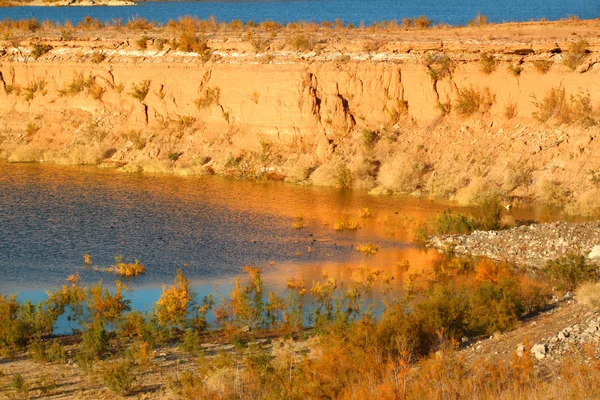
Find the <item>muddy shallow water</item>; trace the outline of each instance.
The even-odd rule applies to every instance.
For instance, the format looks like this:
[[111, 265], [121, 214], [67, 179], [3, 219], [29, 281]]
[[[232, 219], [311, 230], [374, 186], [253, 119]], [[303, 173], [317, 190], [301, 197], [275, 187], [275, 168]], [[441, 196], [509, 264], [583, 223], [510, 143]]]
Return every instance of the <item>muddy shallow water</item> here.
[[[131, 261], [137, 258], [147, 266], [147, 273], [130, 281], [134, 303], [145, 304], [158, 298], [161, 285], [171, 282], [177, 268], [182, 268], [201, 294], [219, 287], [224, 291], [245, 264], [265, 266], [265, 285], [282, 291], [286, 278], [304, 276], [307, 283], [325, 276], [347, 276], [360, 265], [381, 268], [393, 274], [399, 274], [398, 261], [409, 260], [411, 271], [427, 269], [436, 255], [435, 251], [424, 252], [409, 241], [415, 220], [426, 219], [447, 208], [450, 204], [405, 197], [371, 196], [364, 192], [292, 185], [279, 182], [248, 182], [213, 176], [194, 177], [124, 174], [114, 170], [85, 167], [66, 167], [44, 164], [0, 164], [0, 293], [18, 293], [21, 298], [42, 299], [44, 290], [60, 286], [70, 274], [79, 273], [83, 284], [94, 283], [101, 279], [105, 285], [112, 286], [116, 277], [106, 272], [96, 271], [93, 267], [109, 267], [118, 254]], [[344, 216], [357, 220], [361, 227], [356, 231], [335, 231], [334, 224]], [[381, 250], [374, 256], [367, 256], [355, 250], [356, 245], [374, 243]], [[526, 210], [516, 210], [514, 218], [536, 218], [536, 213]], [[294, 229], [292, 225], [299, 215], [303, 215], [304, 229]], [[84, 252], [91, 255], [94, 266], [85, 267], [83, 260]], [[360, 218], [359, 211], [367, 207], [372, 214], [370, 218]], [[396, 283], [400, 287], [403, 281], [397, 278]]]

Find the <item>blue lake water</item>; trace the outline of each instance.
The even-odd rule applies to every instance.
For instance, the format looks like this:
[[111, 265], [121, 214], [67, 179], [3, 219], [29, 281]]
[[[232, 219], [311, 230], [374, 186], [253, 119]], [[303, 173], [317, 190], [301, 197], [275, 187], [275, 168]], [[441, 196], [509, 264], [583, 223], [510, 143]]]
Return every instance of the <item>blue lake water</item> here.
[[382, 20], [400, 20], [405, 17], [424, 15], [436, 23], [445, 23], [453, 25], [463, 25], [475, 17], [478, 11], [487, 16], [490, 22], [519, 21], [546, 18], [552, 20], [566, 18], [570, 15], [575, 15], [583, 19], [600, 18], [600, 0], [505, 0], [501, 1], [461, 0], [411, 0], [403, 1], [395, 0], [311, 0], [295, 1], [288, 1], [209, 1], [187, 2], [151, 2], [129, 7], [22, 7], [0, 8], [0, 19], [5, 18], [20, 19], [33, 17], [63, 22], [67, 19], [76, 22], [89, 15], [104, 21], [119, 17], [125, 21], [138, 16], [162, 23], [186, 15], [192, 15], [203, 19], [213, 15], [220, 21], [229, 21], [234, 19], [260, 21], [267, 19], [283, 22], [303, 20], [319, 22], [325, 20], [332, 21], [339, 18], [345, 22], [370, 24]]
[[[110, 286], [117, 277], [101, 269], [114, 265], [116, 255], [122, 255], [131, 263], [136, 257], [147, 266], [147, 273], [131, 280], [133, 289], [160, 288], [161, 284], [171, 282], [177, 268], [183, 268], [188, 277], [200, 285], [229, 284], [245, 265], [266, 266], [273, 281], [283, 282], [298, 272], [320, 277], [323, 266], [339, 269], [341, 264], [360, 264], [364, 256], [354, 249], [358, 244], [372, 242], [380, 246], [383, 254], [368, 261], [380, 265], [394, 265], [399, 252], [416, 251], [403, 237], [401, 222], [409, 216], [429, 217], [446, 206], [422, 200], [371, 196], [359, 191], [344, 191], [328, 188], [305, 187], [277, 182], [247, 182], [213, 176], [193, 177], [155, 176], [120, 173], [114, 170], [57, 166], [45, 164], [0, 164], [0, 293], [31, 293], [60, 286], [70, 274], [79, 273], [84, 284], [94, 283], [101, 279]], [[338, 232], [333, 229], [334, 222], [345, 213], [358, 220], [358, 210], [368, 206], [377, 217], [361, 221], [361, 229], [355, 232]], [[292, 225], [298, 214], [302, 214], [307, 227], [293, 230]], [[93, 266], [84, 266], [83, 253], [91, 254]]]

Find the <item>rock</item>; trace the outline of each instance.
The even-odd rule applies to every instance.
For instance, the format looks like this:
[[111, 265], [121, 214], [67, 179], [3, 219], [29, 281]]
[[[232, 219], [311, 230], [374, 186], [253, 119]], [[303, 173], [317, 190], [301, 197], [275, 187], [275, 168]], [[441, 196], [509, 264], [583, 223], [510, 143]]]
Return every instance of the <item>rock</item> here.
[[591, 259], [599, 259], [600, 257], [600, 244], [596, 245], [595, 245], [590, 252], [589, 254], [588, 252], [588, 258]]
[[531, 348], [531, 352], [536, 358], [536, 359], [540, 360], [545, 358], [547, 350], [545, 344], [536, 344]]
[[564, 340], [567, 336], [568, 338], [568, 333], [567, 331], [565, 335], [565, 332], [559, 332], [557, 336], [558, 341], [559, 340]]
[[516, 354], [520, 357], [522, 357], [524, 353], [525, 349], [525, 345], [523, 344], [519, 344], [517, 347]]

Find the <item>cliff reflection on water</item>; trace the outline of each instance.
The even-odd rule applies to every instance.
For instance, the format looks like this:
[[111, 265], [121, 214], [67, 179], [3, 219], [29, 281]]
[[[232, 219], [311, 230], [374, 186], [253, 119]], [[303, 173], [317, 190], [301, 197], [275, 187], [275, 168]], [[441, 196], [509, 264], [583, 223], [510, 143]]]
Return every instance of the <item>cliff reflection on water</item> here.
[[[435, 256], [434, 252], [425, 253], [409, 242], [414, 221], [431, 217], [449, 205], [411, 198], [371, 196], [364, 192], [292, 185], [279, 182], [247, 182], [212, 176], [195, 177], [155, 176], [120, 173], [114, 170], [83, 167], [64, 167], [40, 164], [0, 164], [0, 293], [18, 293], [21, 297], [42, 298], [43, 290], [60, 286], [70, 274], [79, 273], [83, 284], [90, 284], [102, 279], [105, 285], [112, 286], [115, 276], [83, 266], [83, 253], [91, 254], [94, 265], [105, 267], [113, 264], [115, 256], [122, 255], [128, 260], [139, 259], [146, 265], [148, 273], [130, 280], [129, 285], [133, 290], [134, 303], [158, 299], [160, 285], [171, 283], [177, 268], [182, 268], [202, 294], [217, 285], [228, 286], [244, 265], [265, 266], [265, 287], [283, 291], [287, 278], [303, 276], [307, 283], [328, 276], [348, 276], [361, 265], [381, 269], [395, 276], [393, 285], [402, 286], [400, 261], [409, 260], [411, 272], [427, 269]], [[360, 230], [336, 232], [333, 225], [344, 215], [359, 221]], [[372, 242], [381, 249], [375, 256], [367, 256], [355, 250], [356, 245]], [[295, 229], [291, 226], [301, 213], [305, 228]], [[358, 211], [367, 207], [373, 215], [369, 218], [360, 218]]]

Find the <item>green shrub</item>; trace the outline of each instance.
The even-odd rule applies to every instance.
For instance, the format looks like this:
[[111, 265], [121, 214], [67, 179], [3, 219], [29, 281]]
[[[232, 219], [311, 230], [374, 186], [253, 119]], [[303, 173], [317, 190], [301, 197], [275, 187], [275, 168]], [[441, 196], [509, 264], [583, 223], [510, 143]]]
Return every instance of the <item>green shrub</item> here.
[[55, 340], [47, 350], [47, 360], [50, 362], [64, 362], [66, 359], [66, 351], [63, 345], [59, 341]]
[[437, 234], [468, 234], [475, 230], [477, 225], [476, 221], [472, 218], [460, 213], [455, 213], [451, 210], [445, 210], [436, 218], [434, 229]]
[[23, 96], [26, 101], [30, 101], [34, 99], [35, 96], [38, 92], [45, 96], [46, 92], [45, 89], [46, 85], [46, 81], [40, 77], [39, 79], [35, 79], [22, 89]]
[[80, 352], [88, 353], [95, 357], [98, 357], [104, 353], [108, 349], [109, 341], [108, 332], [104, 328], [102, 324], [98, 322], [94, 322], [82, 335], [82, 341], [80, 347]]
[[432, 342], [438, 332], [442, 332], [449, 338], [458, 340], [466, 335], [468, 328], [469, 306], [468, 297], [463, 288], [457, 291], [451, 283], [434, 283], [427, 292], [424, 299], [415, 306], [415, 310], [416, 316], [423, 326], [429, 337], [429, 341]]
[[514, 279], [509, 278], [498, 284], [488, 281], [482, 283], [469, 295], [470, 309], [469, 328], [477, 334], [489, 334], [499, 331], [506, 331], [514, 328], [518, 322], [519, 312], [522, 307], [519, 296], [518, 289], [519, 282]]
[[136, 45], [138, 49], [142, 50], [146, 50], [147, 48], [147, 43], [150, 39], [147, 35], [143, 35], [138, 39], [136, 41]]
[[133, 388], [133, 384], [136, 379], [132, 362], [128, 360], [120, 360], [116, 361], [110, 361], [103, 364], [101, 372], [101, 378], [104, 385], [117, 395], [124, 396], [131, 394]]
[[44, 341], [38, 336], [29, 344], [28, 349], [28, 357], [36, 361], [41, 362], [48, 360], [46, 352], [47, 352], [47, 347]]
[[378, 139], [378, 133], [375, 131], [367, 129], [364, 129], [362, 133], [362, 141], [364, 146], [368, 148], [370, 148], [375, 144]]
[[22, 375], [18, 373], [13, 376], [13, 377], [10, 383], [10, 387], [14, 390], [16, 391], [17, 395], [19, 395], [19, 398], [23, 398], [25, 399], [29, 397], [29, 385], [22, 376]]
[[133, 87], [133, 91], [130, 93], [132, 97], [142, 102], [144, 101], [146, 97], [149, 92], [150, 84], [151, 86], [151, 81], [149, 80], [142, 80], [138, 85], [134, 84]]
[[589, 264], [585, 256], [579, 254], [571, 253], [554, 260], [548, 261], [543, 270], [548, 277], [557, 284], [558, 287], [563, 290], [574, 290], [581, 282], [597, 280], [599, 277], [598, 269], [594, 266]]
[[182, 153], [180, 152], [170, 152], [168, 155], [168, 159], [173, 162], [177, 161], [180, 157]]
[[443, 79], [447, 77], [451, 78], [454, 71], [456, 67], [456, 63], [446, 55], [442, 53], [431, 52], [427, 53], [424, 59], [424, 63], [428, 70], [428, 74], [433, 82], [436, 82]]
[[53, 47], [51, 45], [37, 42], [33, 46], [31, 52], [32, 56], [36, 59], [37, 59], [43, 55], [51, 51]]
[[184, 334], [182, 343], [180, 347], [194, 357], [202, 353], [201, 340], [200, 336], [198, 332], [192, 329], [187, 329]]
[[478, 112], [484, 113], [490, 110], [490, 109], [495, 102], [495, 95], [491, 93], [490, 88], [485, 88], [482, 92], [473, 87], [458, 90], [458, 99], [453, 108], [459, 114], [463, 116], [470, 116]]
[[480, 70], [484, 73], [489, 75], [490, 74], [496, 70], [498, 63], [495, 57], [494, 56], [487, 53], [483, 53], [480, 58]]
[[353, 184], [354, 178], [352, 172], [344, 163], [340, 163], [337, 169], [335, 179], [336, 183], [336, 187], [346, 189], [351, 188]]
[[481, 209], [477, 229], [484, 230], [498, 230], [502, 229], [501, 219], [503, 207], [500, 201], [497, 197], [488, 197], [483, 200], [480, 205]]

